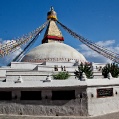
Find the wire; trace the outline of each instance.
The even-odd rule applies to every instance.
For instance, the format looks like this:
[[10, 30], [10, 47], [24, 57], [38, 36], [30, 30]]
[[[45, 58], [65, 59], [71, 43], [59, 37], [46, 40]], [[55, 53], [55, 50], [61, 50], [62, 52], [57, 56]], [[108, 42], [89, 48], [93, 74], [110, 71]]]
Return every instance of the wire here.
[[107, 49], [101, 46], [96, 44], [93, 42], [88, 40], [74, 32], [60, 22], [58, 21], [56, 22], [60, 24], [60, 26], [61, 26], [71, 35], [75, 38], [76, 38], [82, 42], [84, 44], [93, 50], [107, 58], [108, 58], [113, 61], [117, 63], [119, 63], [119, 54], [118, 54]]
[[[34, 44], [34, 43], [37, 39], [39, 35], [47, 25], [49, 21], [46, 22], [46, 23], [42, 25], [39, 29], [39, 31], [34, 37], [25, 47], [22, 52], [19, 52], [21, 53], [17, 55], [12, 61], [19, 61], [23, 55], [28, 49], [30, 46]], [[6, 66], [10, 66], [10, 62], [9, 64]]]

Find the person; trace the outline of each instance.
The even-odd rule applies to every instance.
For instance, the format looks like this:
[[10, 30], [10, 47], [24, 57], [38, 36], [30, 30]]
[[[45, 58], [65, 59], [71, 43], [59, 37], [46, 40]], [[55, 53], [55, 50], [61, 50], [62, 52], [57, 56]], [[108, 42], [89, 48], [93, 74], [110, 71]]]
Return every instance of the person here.
[[66, 71], [66, 67], [64, 65], [64, 71]]
[[63, 71], [63, 66], [61, 66], [61, 71]]
[[55, 66], [54, 69], [56, 71], [58, 71], [58, 66]]

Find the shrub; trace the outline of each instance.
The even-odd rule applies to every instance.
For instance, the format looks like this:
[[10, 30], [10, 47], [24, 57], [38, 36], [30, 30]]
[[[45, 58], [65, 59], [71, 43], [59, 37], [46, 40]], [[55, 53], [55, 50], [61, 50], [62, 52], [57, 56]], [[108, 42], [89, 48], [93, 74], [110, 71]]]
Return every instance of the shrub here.
[[60, 72], [57, 74], [53, 75], [53, 78], [56, 79], [68, 79], [70, 76], [68, 72]]
[[93, 78], [93, 74], [92, 65], [88, 64], [83, 64], [82, 62], [78, 67], [78, 71], [77, 69], [74, 73], [77, 78], [81, 79], [83, 71], [86, 75], [88, 79], [89, 77], [90, 79]]
[[114, 63], [110, 63], [112, 64], [106, 64], [106, 66], [102, 68], [102, 74], [104, 77], [105, 78], [109, 77], [108, 76], [109, 71], [110, 72], [112, 76], [113, 77], [117, 78], [119, 74], [119, 68], [118, 64]]

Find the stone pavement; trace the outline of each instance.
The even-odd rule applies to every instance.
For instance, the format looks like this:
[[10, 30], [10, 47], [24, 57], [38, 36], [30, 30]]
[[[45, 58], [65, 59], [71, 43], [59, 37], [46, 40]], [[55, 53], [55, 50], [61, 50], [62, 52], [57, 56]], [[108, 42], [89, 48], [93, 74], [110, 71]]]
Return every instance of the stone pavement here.
[[85, 117], [71, 116], [70, 117], [66, 116], [25, 116], [11, 115], [0, 115], [0, 119], [119, 119], [119, 112], [115, 112], [117, 113], [113, 113], [105, 115], [93, 117]]

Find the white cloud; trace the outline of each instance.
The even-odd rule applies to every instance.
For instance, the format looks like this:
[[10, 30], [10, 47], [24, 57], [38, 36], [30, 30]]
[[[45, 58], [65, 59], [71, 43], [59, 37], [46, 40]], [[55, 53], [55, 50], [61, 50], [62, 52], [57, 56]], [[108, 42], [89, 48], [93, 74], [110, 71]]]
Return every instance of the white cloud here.
[[115, 40], [109, 40], [105, 41], [99, 41], [95, 44], [99, 44], [98, 45], [107, 47], [108, 46], [112, 46], [115, 42]]
[[[7, 56], [3, 57], [0, 57], [0, 66], [5, 66], [11, 62], [22, 50], [21, 48], [18, 48], [15, 52], [11, 53]], [[5, 40], [3, 41], [0, 37], [0, 41], [2, 45], [3, 44], [10, 42], [10, 40]], [[15, 42], [17, 41], [12, 41]]]
[[0, 58], [0, 66], [5, 66], [11, 62], [22, 50], [20, 49], [18, 50], [17, 50], [9, 55], [4, 57]]
[[[106, 63], [109, 63], [113, 62], [109, 59], [108, 59], [94, 51], [87, 47], [86, 45], [82, 44], [80, 45], [78, 46], [80, 46], [80, 50], [77, 50], [80, 52], [84, 55], [89, 62]], [[118, 54], [119, 50], [119, 44], [116, 44], [115, 46], [115, 40], [109, 40], [105, 41], [99, 41], [95, 43], [106, 48], [114, 52], [117, 52]]]

